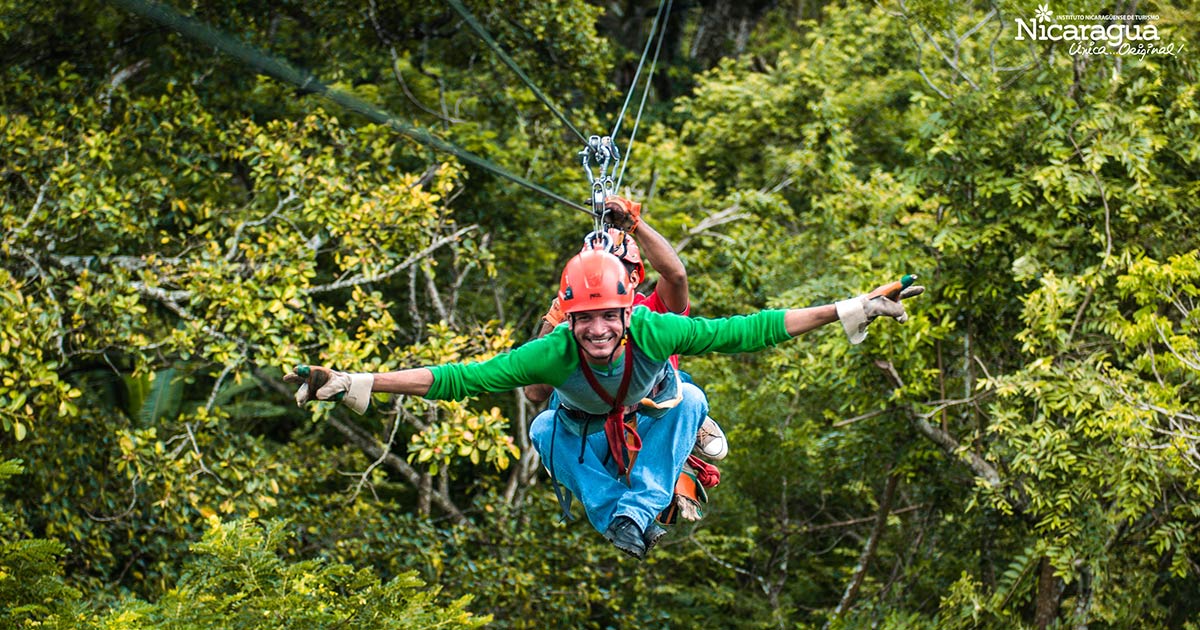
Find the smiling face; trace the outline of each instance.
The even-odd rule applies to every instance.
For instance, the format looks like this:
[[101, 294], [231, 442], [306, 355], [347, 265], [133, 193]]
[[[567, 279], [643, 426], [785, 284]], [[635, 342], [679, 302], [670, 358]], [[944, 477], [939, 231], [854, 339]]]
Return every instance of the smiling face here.
[[584, 355], [591, 363], [606, 364], [619, 347], [623, 334], [628, 330], [631, 309], [606, 309], [585, 311], [573, 314], [572, 332]]

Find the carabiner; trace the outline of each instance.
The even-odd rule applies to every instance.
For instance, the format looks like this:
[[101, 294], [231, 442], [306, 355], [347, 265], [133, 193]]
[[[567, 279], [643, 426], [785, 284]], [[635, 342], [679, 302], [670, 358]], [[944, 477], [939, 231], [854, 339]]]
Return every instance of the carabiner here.
[[[611, 251], [613, 244], [612, 237], [608, 234], [607, 230], [599, 229], [588, 234], [583, 238], [584, 249], [590, 248], [596, 250], [607, 252]], [[597, 246], [598, 241], [601, 246]]]

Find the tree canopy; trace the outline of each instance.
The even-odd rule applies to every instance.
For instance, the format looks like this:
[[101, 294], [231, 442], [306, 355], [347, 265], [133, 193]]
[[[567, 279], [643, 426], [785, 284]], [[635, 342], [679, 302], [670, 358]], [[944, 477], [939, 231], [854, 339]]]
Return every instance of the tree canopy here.
[[[851, 347], [835, 325], [761, 354], [685, 359], [732, 444], [704, 520], [675, 528], [643, 564], [624, 557], [582, 523], [564, 523], [526, 432], [535, 407], [516, 392], [451, 403], [379, 395], [361, 418], [329, 403], [298, 410], [281, 375], [300, 362], [365, 372], [490, 357], [527, 340], [592, 219], [303, 87], [263, 75], [215, 47], [106, 2], [0, 2], [0, 626], [62, 628], [790, 627], [1200, 627], [1200, 310], [1200, 145], [1195, 2], [1071, 7], [1022, 2], [703, 2], [673, 5], [635, 142], [627, 145], [642, 89], [632, 83], [660, 3], [467, 0], [478, 22], [580, 131], [606, 135], [633, 92], [617, 141], [629, 158], [620, 193], [644, 203], [644, 217], [675, 244], [688, 268], [694, 315], [710, 317], [834, 302], [912, 272], [928, 287], [903, 326], [874, 325], [865, 343]], [[577, 139], [448, 3], [218, 1], [169, 4], [177, 11], [321, 79], [327, 86], [569, 199], [588, 198]], [[1091, 52], [1068, 41], [1019, 37], [1032, 20], [1158, 27], [1157, 51]]]

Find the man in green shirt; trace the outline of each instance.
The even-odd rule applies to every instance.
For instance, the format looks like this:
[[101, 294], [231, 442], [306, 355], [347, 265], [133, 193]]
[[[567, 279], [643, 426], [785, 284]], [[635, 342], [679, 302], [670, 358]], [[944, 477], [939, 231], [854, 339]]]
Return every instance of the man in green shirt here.
[[499, 392], [538, 383], [552, 384], [563, 402], [545, 421], [555, 423], [549, 432], [531, 426], [535, 447], [560, 482], [580, 499], [593, 526], [622, 551], [641, 559], [664, 531], [653, 520], [672, 501], [674, 485], [693, 446], [696, 432], [708, 412], [703, 396], [682, 396], [683, 402], [663, 410], [639, 405], [660, 381], [671, 355], [756, 352], [840, 319], [853, 344], [862, 341], [868, 324], [878, 316], [907, 319], [900, 300], [920, 294], [925, 289], [915, 286], [880, 296], [875, 292], [830, 305], [788, 310], [773, 310], [721, 319], [699, 319], [632, 308], [633, 295], [623, 263], [608, 251], [592, 250], [578, 253], [565, 267], [560, 281], [559, 302], [570, 323], [509, 352], [478, 363], [455, 363], [375, 374], [351, 374], [316, 367], [295, 371], [284, 379], [301, 385], [295, 396], [299, 404], [336, 398], [360, 414], [366, 409], [372, 392], [414, 395], [437, 400], [458, 400], [485, 392]]
[[[687, 268], [667, 239], [657, 232], [643, 217], [641, 204], [618, 196], [609, 196], [605, 201], [607, 232], [592, 232], [585, 239], [584, 249], [605, 248], [619, 258], [626, 267], [629, 289], [634, 292], [633, 307], [644, 306], [654, 312], [690, 315]], [[721, 471], [714, 465], [697, 457], [701, 456], [716, 461], [723, 459], [728, 451], [728, 442], [722, 429], [710, 415], [700, 425], [692, 452], [676, 484], [674, 503], [657, 519], [668, 524], [678, 519], [699, 520], [708, 496], [706, 490], [719, 482]], [[680, 404], [685, 396], [705, 397], [701, 387], [683, 388], [682, 383], [694, 383], [690, 375], [680, 369], [678, 355], [671, 355], [651, 398], [641, 401], [646, 407], [665, 407]], [[524, 387], [525, 397], [536, 404], [549, 400], [546, 410], [536, 417], [530, 428], [530, 438], [534, 444], [550, 444], [560, 423], [553, 420], [560, 401], [551, 385], [540, 384]], [[538, 336], [545, 336], [567, 320], [556, 297], [541, 322]], [[563, 492], [558, 480], [559, 472], [552, 462], [544, 462], [562, 509], [564, 519], [570, 520], [571, 494]], [[638, 292], [647, 275], [643, 257], [660, 276], [648, 293]], [[652, 533], [646, 539], [656, 541], [661, 530], [651, 525]], [[707, 405], [707, 398], [695, 402]]]

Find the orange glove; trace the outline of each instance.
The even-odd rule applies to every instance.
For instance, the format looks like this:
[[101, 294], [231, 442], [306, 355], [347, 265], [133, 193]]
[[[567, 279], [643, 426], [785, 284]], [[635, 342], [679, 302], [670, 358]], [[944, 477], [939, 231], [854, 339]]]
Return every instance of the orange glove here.
[[554, 298], [550, 307], [546, 314], [542, 318], [551, 328], [555, 327], [567, 319], [566, 318], [565, 314], [561, 309], [558, 297]]
[[605, 209], [609, 211], [606, 219], [612, 226], [630, 233], [634, 233], [640, 223], [641, 204], [616, 196], [608, 196], [605, 201]]

